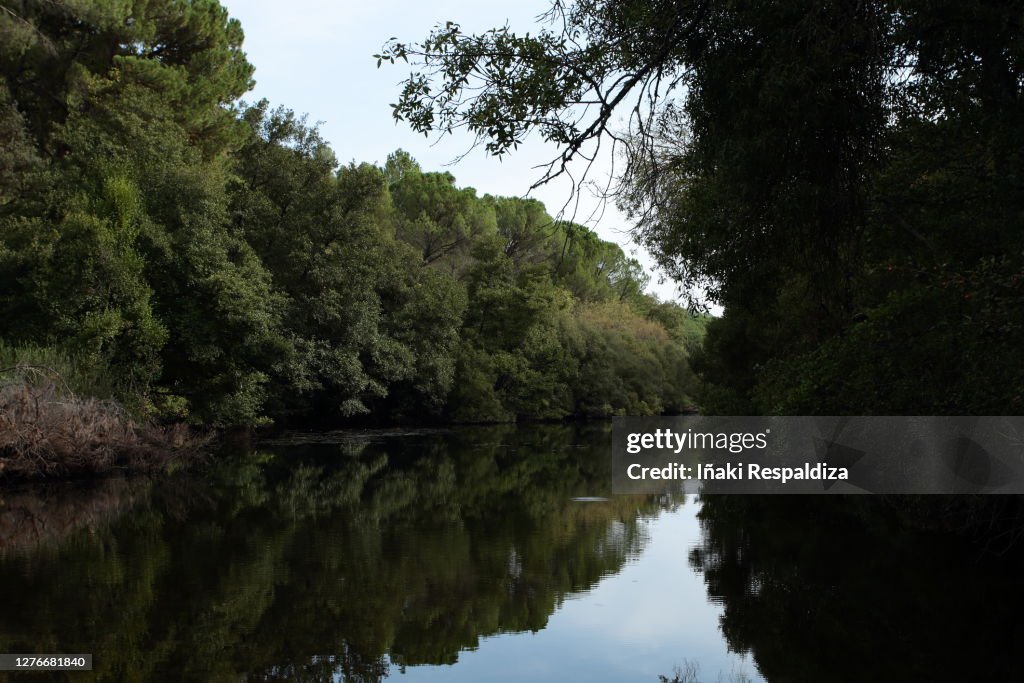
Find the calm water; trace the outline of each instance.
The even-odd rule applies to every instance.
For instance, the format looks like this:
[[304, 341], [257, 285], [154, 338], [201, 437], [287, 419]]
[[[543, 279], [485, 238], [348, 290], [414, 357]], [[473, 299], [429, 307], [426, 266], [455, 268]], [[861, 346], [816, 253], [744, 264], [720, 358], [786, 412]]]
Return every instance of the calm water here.
[[5, 492], [0, 498], [0, 652], [94, 653], [95, 672], [57, 675], [61, 680], [542, 681], [631, 681], [655, 683], [678, 667], [686, 681], [1024, 680], [1021, 577], [970, 544], [952, 544], [947, 535], [902, 531], [884, 505], [867, 499], [610, 497], [607, 425], [584, 427], [548, 426], [289, 438], [225, 458], [200, 475], [184, 474], [159, 483], [123, 480]]

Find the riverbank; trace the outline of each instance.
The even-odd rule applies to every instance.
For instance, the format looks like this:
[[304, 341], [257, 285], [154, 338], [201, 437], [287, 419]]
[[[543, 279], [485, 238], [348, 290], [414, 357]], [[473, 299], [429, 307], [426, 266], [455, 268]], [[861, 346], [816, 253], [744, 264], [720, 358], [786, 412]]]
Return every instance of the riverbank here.
[[[346, 424], [300, 423], [252, 428], [221, 429], [191, 426], [183, 422], [164, 424], [138, 417], [139, 411], [130, 409], [117, 399], [88, 396], [81, 380], [66, 381], [63, 374], [50, 366], [20, 364], [1, 370], [0, 385], [0, 487], [25, 482], [98, 478], [113, 474], [156, 474], [196, 463], [205, 457], [219, 444], [262, 442], [273, 445], [285, 440], [290, 445], [338, 439], [340, 434], [363, 438], [368, 432], [389, 435], [443, 431], [459, 427], [529, 424], [556, 424], [610, 420], [610, 416], [573, 415], [553, 420], [520, 416], [499, 421], [411, 420], [349, 420]], [[69, 378], [74, 372], [74, 366], [65, 363]]]
[[137, 421], [117, 401], [78, 396], [58, 379], [45, 379], [36, 381], [18, 380], [0, 385], [0, 485], [14, 481], [78, 478], [103, 475], [118, 471], [140, 473], [165, 471], [200, 457], [211, 436], [200, 434], [183, 424], [163, 426]]

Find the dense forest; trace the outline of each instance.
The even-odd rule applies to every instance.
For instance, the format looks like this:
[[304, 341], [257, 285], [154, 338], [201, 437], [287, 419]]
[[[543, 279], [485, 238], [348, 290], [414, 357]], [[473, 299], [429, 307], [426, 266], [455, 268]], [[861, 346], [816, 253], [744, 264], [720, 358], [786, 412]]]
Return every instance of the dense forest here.
[[480, 422], [674, 412], [690, 407], [693, 382], [686, 355], [702, 336], [703, 320], [645, 293], [648, 277], [638, 262], [582, 225], [553, 219], [536, 200], [478, 195], [447, 173], [426, 172], [405, 152], [397, 151], [383, 164], [341, 164], [316, 127], [286, 108], [242, 102], [255, 72], [242, 51], [243, 29], [215, 0], [13, 2], [0, 10], [0, 368], [47, 368], [78, 394], [117, 399], [135, 416], [222, 426], [407, 419]]
[[412, 65], [394, 113], [420, 132], [471, 129], [490, 153], [506, 154], [531, 133], [560, 146], [561, 152], [539, 183], [612, 146], [626, 166], [610, 197], [631, 213], [641, 239], [682, 284], [704, 288], [725, 314], [711, 323], [695, 368], [704, 381], [702, 408], [719, 414], [1019, 414], [1024, 396], [1024, 10], [1020, 2], [883, 0], [853, 1], [710, 2], [702, 0], [555, 0], [537, 30], [518, 35], [508, 26], [472, 35], [453, 22], [439, 25], [421, 42], [390, 41], [379, 55], [384, 67]]
[[136, 413], [221, 426], [338, 419], [418, 417], [479, 421], [678, 411], [696, 401], [705, 412], [733, 414], [1003, 414], [1019, 412], [1024, 401], [1024, 183], [1024, 34], [1019, 3], [953, 2], [708, 3], [702, 0], [582, 0], [555, 3], [537, 31], [519, 35], [506, 27], [475, 35], [448, 21], [419, 43], [390, 41], [376, 58], [412, 67], [392, 113], [419, 132], [469, 129], [489, 151], [501, 156], [534, 132], [562, 150], [540, 183], [609, 142], [626, 164], [611, 198], [631, 214], [637, 235], [685, 290], [703, 289], [725, 314], [711, 322], [689, 370], [685, 351], [703, 338], [703, 326], [683, 310], [643, 294], [647, 276], [636, 262], [580, 225], [554, 220], [533, 200], [479, 196], [446, 174], [426, 172], [400, 150], [382, 165], [341, 164], [315, 128], [287, 109], [242, 104], [254, 74], [242, 51], [242, 28], [213, 0], [128, 2], [5, 2], [0, 65], [0, 365], [59, 365], [71, 385], [122, 400]]

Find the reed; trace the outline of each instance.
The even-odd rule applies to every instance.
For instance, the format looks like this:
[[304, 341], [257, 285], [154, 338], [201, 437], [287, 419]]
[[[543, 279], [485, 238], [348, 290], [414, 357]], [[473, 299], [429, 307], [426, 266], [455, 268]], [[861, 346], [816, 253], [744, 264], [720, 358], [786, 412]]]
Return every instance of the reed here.
[[117, 471], [163, 471], [199, 454], [209, 438], [195, 433], [184, 424], [165, 426], [136, 421], [116, 400], [78, 396], [57, 372], [45, 366], [18, 364], [0, 370], [0, 480], [63, 478], [91, 476]]

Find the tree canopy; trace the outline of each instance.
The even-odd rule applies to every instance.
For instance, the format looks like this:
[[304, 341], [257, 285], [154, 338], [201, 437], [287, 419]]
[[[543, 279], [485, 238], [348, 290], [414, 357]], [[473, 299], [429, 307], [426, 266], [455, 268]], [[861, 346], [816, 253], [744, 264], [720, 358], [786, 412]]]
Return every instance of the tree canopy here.
[[243, 30], [215, 0], [151, 0], [144, 2], [58, 0], [0, 4], [0, 131], [0, 347], [13, 363], [28, 357], [66, 358], [68, 377], [105, 377], [74, 389], [118, 398], [138, 414], [222, 426], [401, 418], [488, 421], [680, 410], [690, 405], [693, 386], [686, 359], [702, 328], [699, 319], [663, 315], [664, 305], [645, 292], [646, 274], [634, 259], [582, 226], [554, 220], [538, 201], [480, 195], [448, 174], [423, 170], [409, 154], [397, 150], [384, 165], [341, 163], [317, 129], [290, 109], [239, 100], [252, 85], [253, 68], [242, 53]]
[[636, 235], [683, 286], [702, 288], [726, 313], [712, 324], [698, 365], [706, 387], [702, 402], [708, 410], [726, 412], [931, 413], [1020, 411], [1024, 344], [1024, 232], [1020, 231], [1024, 77], [1020, 3], [876, 1], [710, 3], [703, 0], [554, 0], [537, 33], [516, 34], [507, 26], [471, 36], [453, 22], [438, 26], [421, 42], [390, 41], [378, 58], [414, 65], [394, 105], [394, 116], [422, 132], [468, 129], [494, 154], [508, 154], [532, 132], [561, 150], [538, 183], [557, 176], [572, 159], [591, 161], [602, 145], [611, 145], [626, 163], [612, 196], [636, 221]]

